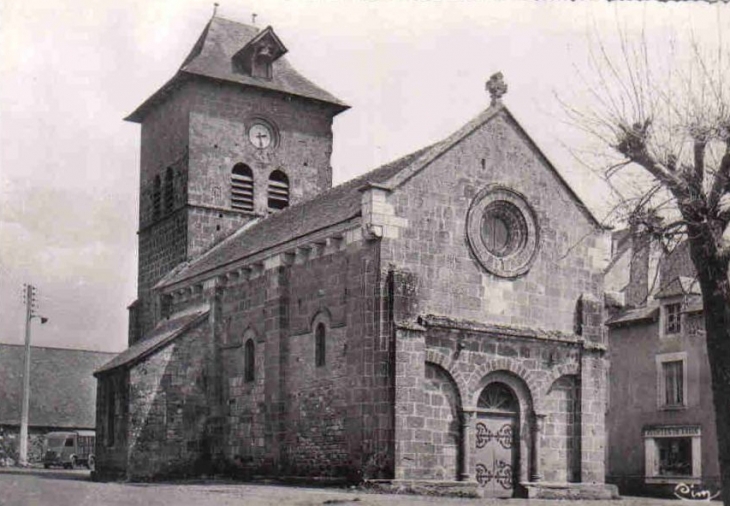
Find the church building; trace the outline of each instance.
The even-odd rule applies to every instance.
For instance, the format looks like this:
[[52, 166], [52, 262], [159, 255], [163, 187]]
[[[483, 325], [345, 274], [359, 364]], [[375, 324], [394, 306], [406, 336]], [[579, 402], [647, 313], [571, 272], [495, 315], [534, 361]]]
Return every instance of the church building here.
[[138, 300], [130, 307], [129, 348], [97, 371], [97, 473], [100, 478], [148, 479], [228, 472], [245, 476], [316, 477], [424, 482], [469, 486], [488, 496], [610, 494], [605, 475], [606, 338], [603, 326], [603, 276], [611, 239], [501, 101], [507, 89], [500, 73], [487, 82], [486, 108], [448, 138], [332, 188], [332, 120], [349, 107], [299, 74], [284, 58], [287, 48], [271, 27], [261, 29], [213, 16], [177, 73], [126, 119], [141, 124]]

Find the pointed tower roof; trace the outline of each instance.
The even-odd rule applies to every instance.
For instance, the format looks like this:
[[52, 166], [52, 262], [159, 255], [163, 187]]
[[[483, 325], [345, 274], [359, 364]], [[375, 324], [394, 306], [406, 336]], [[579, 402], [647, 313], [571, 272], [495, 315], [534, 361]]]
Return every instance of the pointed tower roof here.
[[[349, 106], [298, 73], [283, 56], [286, 49], [271, 27], [261, 30], [255, 27], [232, 21], [219, 17], [213, 17], [206, 26], [196, 43], [174, 77], [150, 97], [125, 119], [134, 122], [141, 122], [152, 108], [187, 79], [197, 76], [290, 94], [316, 100], [332, 105], [337, 113], [347, 110]], [[258, 43], [269, 43], [267, 49], [272, 52], [272, 69], [271, 78], [253, 77], [238, 65], [236, 61], [256, 47]]]

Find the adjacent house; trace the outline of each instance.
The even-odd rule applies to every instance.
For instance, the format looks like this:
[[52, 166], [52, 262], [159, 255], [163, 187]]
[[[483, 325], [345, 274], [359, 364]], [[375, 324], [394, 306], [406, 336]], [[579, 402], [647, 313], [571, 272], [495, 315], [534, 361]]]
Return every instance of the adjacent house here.
[[631, 264], [631, 269], [623, 269], [625, 284], [623, 292], [626, 298], [624, 308], [616, 308], [608, 321], [610, 358], [610, 382], [607, 421], [609, 446], [607, 480], [618, 485], [622, 494], [668, 494], [679, 484], [719, 491], [720, 482], [715, 417], [700, 291], [689, 256], [688, 243], [683, 243], [670, 253], [666, 253], [645, 238], [622, 232], [614, 265]]
[[461, 484], [491, 496], [611, 495], [605, 485], [606, 340], [602, 299], [611, 238], [501, 101], [507, 89], [500, 73], [487, 82], [486, 108], [448, 137], [336, 187], [331, 187], [332, 123], [348, 106], [295, 71], [284, 57], [287, 49], [271, 27], [260, 29], [213, 16], [176, 75], [127, 118], [141, 125], [139, 256], [139, 298], [130, 308], [130, 347], [97, 371], [97, 470], [100, 477], [142, 479], [228, 470], [267, 475], [382, 479]]
[[[29, 462], [39, 462], [41, 458], [43, 436], [48, 432], [71, 430], [93, 430], [95, 426], [96, 383], [92, 373], [117, 354], [113, 353], [31, 346], [29, 410]], [[16, 460], [21, 419], [22, 396], [25, 346], [21, 345], [0, 344], [0, 435], [2, 439], [0, 445], [8, 456]]]

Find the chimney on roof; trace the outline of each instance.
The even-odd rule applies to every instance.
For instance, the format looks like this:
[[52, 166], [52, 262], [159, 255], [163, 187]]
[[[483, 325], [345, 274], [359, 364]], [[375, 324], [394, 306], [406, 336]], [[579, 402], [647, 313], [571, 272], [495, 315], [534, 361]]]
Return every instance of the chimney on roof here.
[[213, 17], [215, 17], [217, 12], [218, 6], [219, 8], [219, 3], [215, 2], [217, 3], [214, 3], [214, 8]]
[[634, 307], [641, 306], [646, 303], [649, 293], [649, 261], [651, 241], [649, 235], [642, 225], [636, 224], [630, 226], [631, 241], [629, 281], [626, 291], [626, 297], [625, 299], [627, 306]]
[[252, 23], [255, 27], [256, 23], [256, 19], [257, 15], [258, 14], [254, 13], [252, 15]]

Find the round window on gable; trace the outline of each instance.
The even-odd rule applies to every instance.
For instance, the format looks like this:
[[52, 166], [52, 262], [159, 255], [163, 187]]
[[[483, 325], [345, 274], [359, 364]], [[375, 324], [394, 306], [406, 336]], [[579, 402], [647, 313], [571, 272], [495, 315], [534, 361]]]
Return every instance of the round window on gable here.
[[481, 190], [471, 204], [467, 218], [467, 238], [472, 251], [479, 262], [488, 272], [501, 277], [510, 278], [521, 275], [528, 271], [534, 260], [539, 246], [539, 232], [535, 214], [522, 195], [508, 188], [494, 185]]
[[524, 216], [515, 205], [507, 201], [494, 201], [485, 208], [482, 218], [481, 233], [481, 239], [486, 249], [495, 256], [502, 258], [513, 254], [523, 247], [526, 241], [526, 225]]

